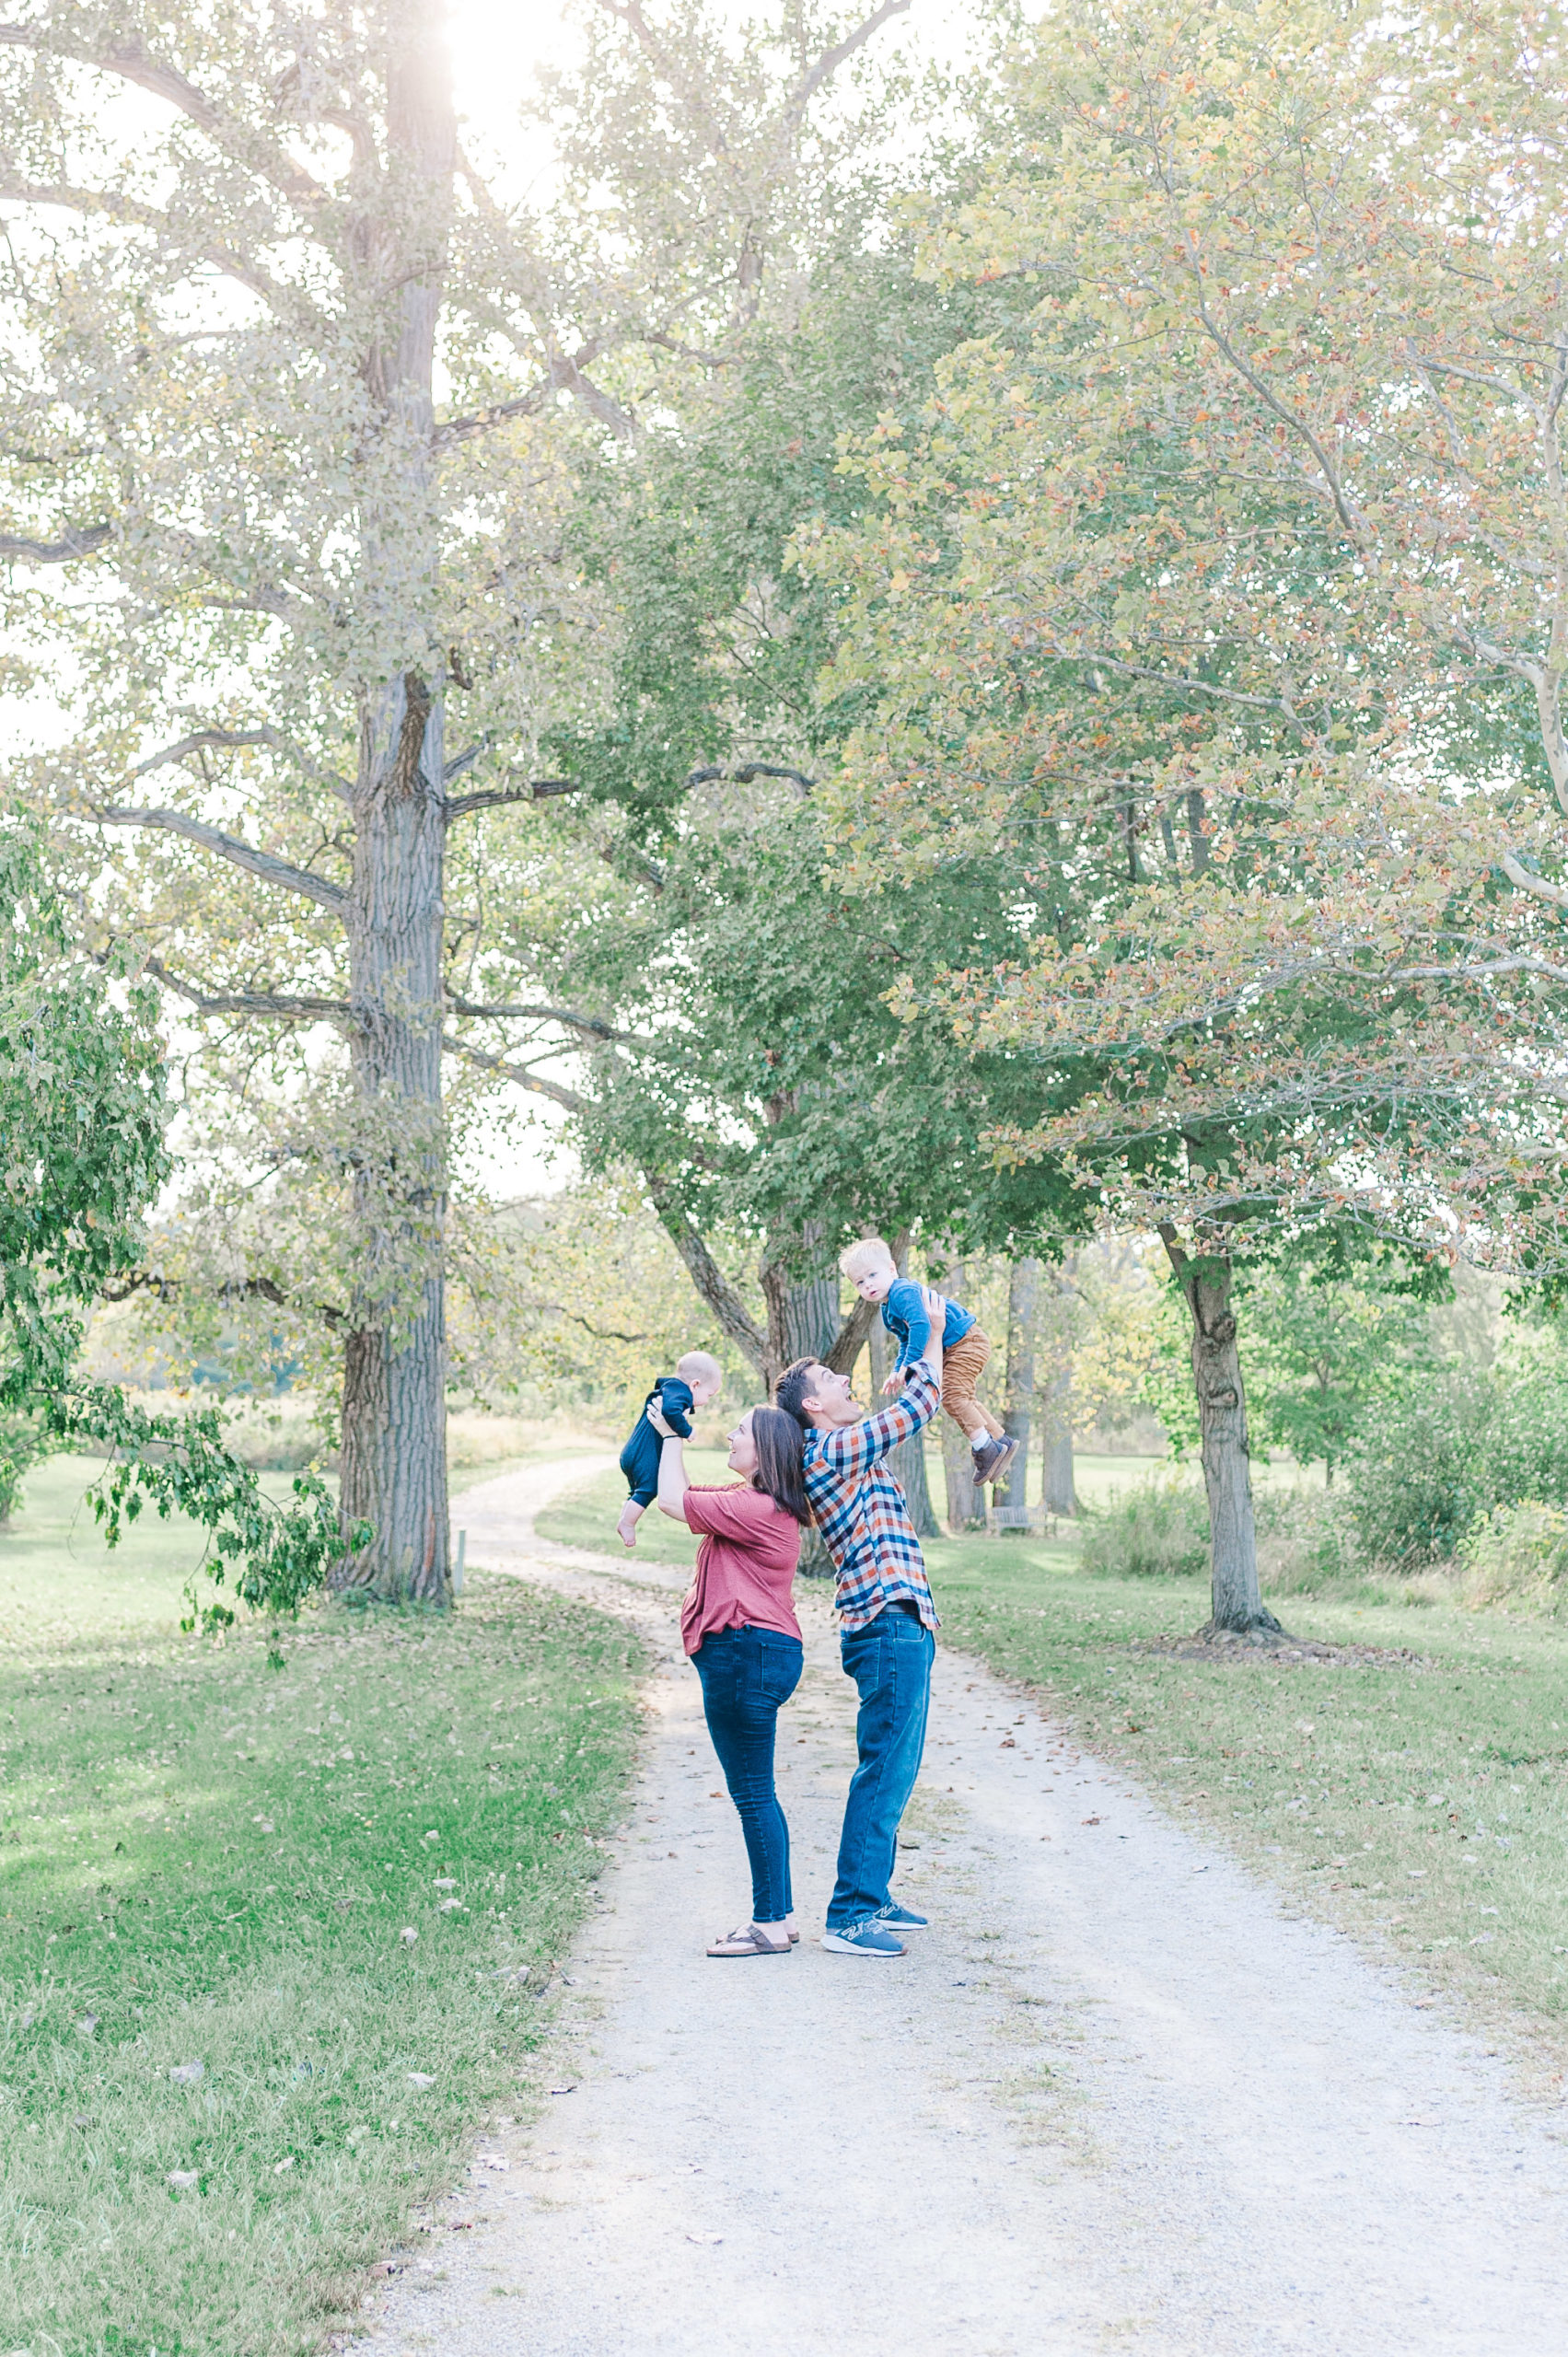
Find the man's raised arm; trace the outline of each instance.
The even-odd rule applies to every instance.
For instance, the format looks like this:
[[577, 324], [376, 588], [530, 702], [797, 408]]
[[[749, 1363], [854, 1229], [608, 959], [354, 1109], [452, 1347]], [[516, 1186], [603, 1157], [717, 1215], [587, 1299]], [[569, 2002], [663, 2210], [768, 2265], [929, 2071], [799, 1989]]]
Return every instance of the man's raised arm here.
[[940, 1331], [934, 1331], [923, 1357], [912, 1364], [902, 1394], [893, 1404], [851, 1425], [819, 1434], [821, 1459], [844, 1474], [859, 1474], [919, 1432], [934, 1416], [940, 1403], [942, 1351]]

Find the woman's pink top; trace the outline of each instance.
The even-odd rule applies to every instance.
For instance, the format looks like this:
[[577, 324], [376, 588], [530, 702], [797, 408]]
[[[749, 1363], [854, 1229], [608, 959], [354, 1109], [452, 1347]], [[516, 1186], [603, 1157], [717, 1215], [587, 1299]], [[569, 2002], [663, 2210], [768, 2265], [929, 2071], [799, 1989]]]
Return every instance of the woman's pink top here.
[[690, 1529], [703, 1535], [693, 1584], [682, 1603], [681, 1626], [686, 1654], [694, 1654], [710, 1632], [739, 1626], [755, 1626], [801, 1637], [790, 1596], [800, 1549], [801, 1526], [764, 1492], [749, 1485], [688, 1488], [683, 1506]]

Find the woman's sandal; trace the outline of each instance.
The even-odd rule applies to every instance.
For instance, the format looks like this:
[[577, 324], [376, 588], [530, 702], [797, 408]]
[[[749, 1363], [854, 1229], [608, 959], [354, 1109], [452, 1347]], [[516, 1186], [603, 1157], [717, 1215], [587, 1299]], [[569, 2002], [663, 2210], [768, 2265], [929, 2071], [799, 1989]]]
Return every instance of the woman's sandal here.
[[753, 1925], [748, 1925], [715, 1942], [707, 1948], [706, 1955], [713, 1958], [748, 1957], [768, 1956], [786, 1956], [792, 1952], [789, 1940], [772, 1943]]

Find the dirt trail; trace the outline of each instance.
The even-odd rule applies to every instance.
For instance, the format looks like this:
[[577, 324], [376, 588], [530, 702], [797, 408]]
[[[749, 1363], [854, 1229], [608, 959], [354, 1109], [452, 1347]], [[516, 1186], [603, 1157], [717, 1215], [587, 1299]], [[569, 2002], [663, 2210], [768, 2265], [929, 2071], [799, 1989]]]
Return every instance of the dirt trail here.
[[477, 2149], [509, 2165], [479, 2168], [437, 2227], [365, 2319], [374, 2357], [672, 2357], [750, 2347], [890, 2357], [1562, 2357], [1568, 2158], [1560, 2126], [1512, 2099], [1502, 2066], [1328, 1929], [1284, 1917], [1278, 1901], [959, 1655], [939, 1654], [925, 1777], [912, 1812], [900, 1887], [935, 1923], [898, 1964], [827, 1956], [817, 1945], [853, 1747], [851, 1699], [822, 1596], [806, 1592], [807, 1678], [783, 1721], [781, 1788], [793, 1829], [803, 1945], [787, 1961], [708, 1963], [703, 1942], [748, 1912], [742, 1844], [703, 1728], [696, 1679], [678, 1653], [672, 1574], [540, 1546], [528, 1517], [582, 1463], [494, 1480], [460, 1500], [471, 1559], [575, 1591], [637, 1621], [656, 1655], [643, 1766], [600, 1910], [582, 1936], [555, 2018], [548, 2105], [534, 2128], [485, 2131]]

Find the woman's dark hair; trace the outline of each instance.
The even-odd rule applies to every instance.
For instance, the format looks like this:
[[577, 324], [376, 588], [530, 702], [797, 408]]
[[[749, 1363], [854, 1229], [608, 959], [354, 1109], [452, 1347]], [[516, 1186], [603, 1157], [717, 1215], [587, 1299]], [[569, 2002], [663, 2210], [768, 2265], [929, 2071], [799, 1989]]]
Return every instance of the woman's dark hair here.
[[774, 1407], [761, 1405], [752, 1410], [752, 1439], [759, 1460], [751, 1481], [801, 1526], [810, 1527], [812, 1517], [803, 1479], [804, 1433], [794, 1418]]

